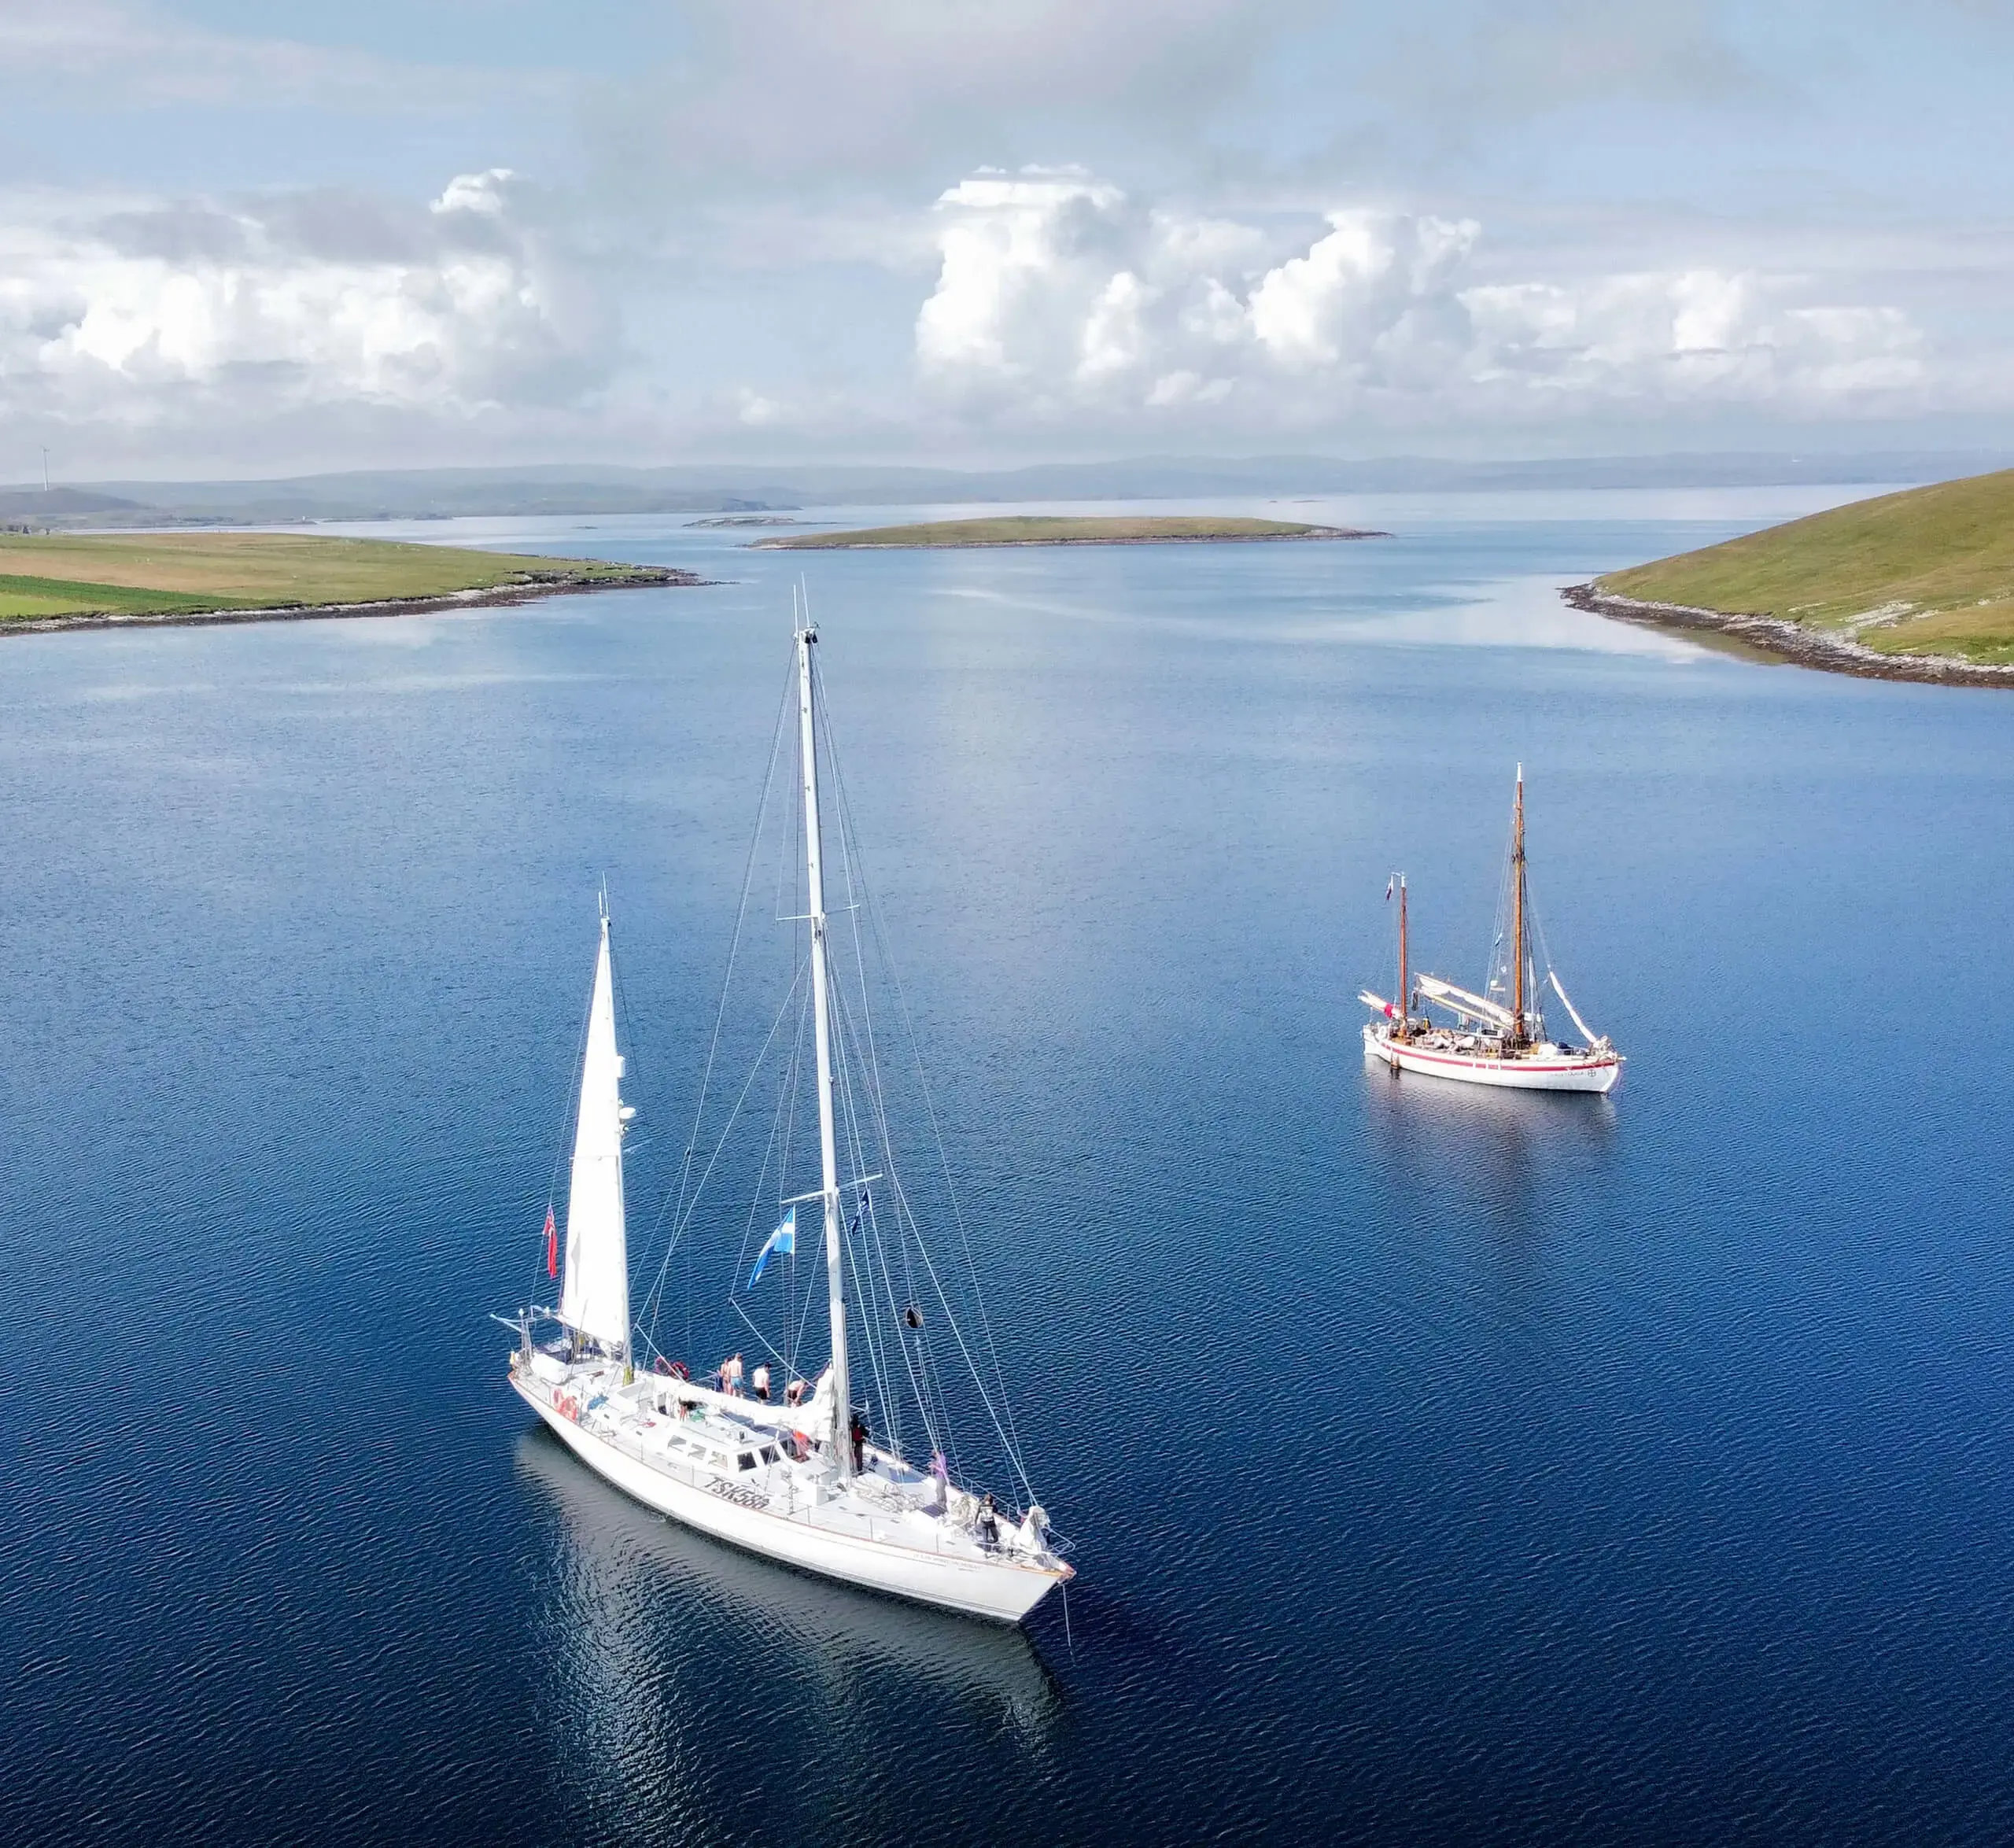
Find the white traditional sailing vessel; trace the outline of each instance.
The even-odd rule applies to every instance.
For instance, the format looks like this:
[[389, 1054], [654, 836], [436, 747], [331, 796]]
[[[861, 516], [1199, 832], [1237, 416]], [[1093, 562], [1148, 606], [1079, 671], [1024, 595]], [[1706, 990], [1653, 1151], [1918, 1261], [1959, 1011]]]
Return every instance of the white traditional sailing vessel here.
[[[1408, 1072], [1466, 1083], [1522, 1090], [1607, 1094], [1620, 1082], [1623, 1060], [1606, 1037], [1595, 1035], [1575, 1009], [1547, 956], [1545, 977], [1586, 1043], [1578, 1044], [1549, 1037], [1538, 998], [1537, 964], [1533, 955], [1533, 921], [1527, 883], [1522, 765], [1518, 770], [1508, 867], [1495, 940], [1504, 953], [1495, 959], [1485, 994], [1478, 994], [1435, 976], [1410, 972], [1407, 885], [1404, 874], [1394, 874], [1387, 891], [1398, 898], [1398, 982], [1396, 1002], [1365, 989], [1359, 998], [1380, 1016], [1362, 1029], [1366, 1059], [1386, 1065], [1394, 1075]], [[1454, 1016], [1444, 1024], [1430, 1017], [1433, 1007]]]
[[[821, 1204], [828, 1363], [814, 1383], [792, 1378], [778, 1399], [769, 1399], [767, 1364], [747, 1376], [738, 1353], [719, 1369], [717, 1388], [698, 1385], [632, 1320], [623, 1183], [623, 1134], [634, 1112], [622, 1101], [607, 911], [604, 902], [581, 1078], [565, 1235], [564, 1278], [557, 1309], [529, 1308], [504, 1320], [518, 1333], [508, 1381], [580, 1460], [652, 1509], [727, 1542], [813, 1573], [976, 1617], [1015, 1624], [1074, 1573], [1031, 1489], [1009, 1424], [994, 1423], [1025, 1498], [1018, 1509], [960, 1484], [945, 1426], [950, 1400], [923, 1348], [924, 1315], [874, 1289], [891, 1274], [878, 1227], [883, 1212], [913, 1231], [908, 1199], [892, 1181], [894, 1151], [884, 1125], [863, 1142], [859, 1114], [880, 1112], [880, 1072], [851, 1088], [835, 1080], [835, 1053], [841, 1028], [828, 955], [818, 770], [822, 696], [813, 662], [817, 635], [807, 620], [794, 637], [805, 880], [810, 983], [791, 988], [808, 1005], [815, 1065], [819, 1180], [816, 1190], [777, 1201], [784, 1219], [764, 1243], [747, 1289], [776, 1258], [795, 1267], [796, 1206]], [[863, 1334], [880, 1387], [883, 1422], [893, 1424], [882, 1359], [899, 1358], [917, 1392], [930, 1459], [918, 1467], [886, 1430], [877, 1441], [857, 1405], [849, 1367], [849, 1275], [869, 1301]], [[1005, 1389], [997, 1374], [990, 1392], [940, 1284], [937, 1302], [990, 1415]], [[895, 1198], [884, 1208], [869, 1190], [884, 1174], [839, 1175], [842, 1130], [850, 1158], [880, 1154]], [[556, 1230], [549, 1209], [545, 1226], [547, 1273], [557, 1273]], [[793, 1375], [795, 1356], [773, 1347], [781, 1371]], [[895, 1327], [876, 1329], [874, 1312], [885, 1306]]]

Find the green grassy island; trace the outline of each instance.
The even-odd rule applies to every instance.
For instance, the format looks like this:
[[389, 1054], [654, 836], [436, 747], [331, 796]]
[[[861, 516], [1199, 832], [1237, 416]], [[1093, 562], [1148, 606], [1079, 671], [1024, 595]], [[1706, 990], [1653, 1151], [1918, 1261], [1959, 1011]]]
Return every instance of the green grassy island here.
[[1817, 665], [1884, 677], [2014, 682], [2014, 470], [1935, 485], [1847, 505], [1720, 544], [1606, 575], [1568, 592], [1570, 600], [1605, 614], [1679, 626], [1717, 628], [1775, 652]]
[[669, 570], [378, 540], [290, 533], [205, 532], [156, 534], [0, 534], [0, 632], [120, 624], [245, 620], [254, 615], [415, 609], [441, 604], [513, 602], [563, 591], [699, 581], [692, 574]]
[[1014, 515], [968, 518], [830, 533], [806, 534], [757, 540], [751, 549], [957, 548], [1003, 546], [1362, 539], [1386, 535], [1345, 528], [1232, 516], [1075, 516]]

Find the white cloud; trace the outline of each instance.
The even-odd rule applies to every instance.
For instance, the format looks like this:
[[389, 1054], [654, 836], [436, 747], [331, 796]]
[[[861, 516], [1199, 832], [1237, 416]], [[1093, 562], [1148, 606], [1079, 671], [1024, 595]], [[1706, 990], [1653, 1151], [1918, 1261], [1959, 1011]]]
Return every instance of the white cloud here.
[[20, 211], [0, 223], [0, 411], [65, 422], [169, 428], [212, 420], [252, 422], [334, 404], [463, 417], [503, 403], [567, 403], [600, 379], [614, 356], [613, 324], [539, 216], [536, 194], [507, 171], [457, 175], [428, 208], [408, 209], [340, 195], [287, 195], [245, 204], [145, 200], [84, 219]]
[[1149, 208], [1079, 169], [977, 175], [943, 194], [937, 206], [941, 270], [916, 323], [915, 356], [924, 385], [947, 408], [1004, 423], [1172, 416], [1225, 426], [1333, 426], [1361, 415], [1567, 415], [1620, 407], [1775, 406], [1806, 416], [1916, 410], [1931, 384], [1924, 341], [1909, 316], [1894, 307], [1812, 302], [1795, 276], [1699, 267], [1505, 283], [1474, 273], [1481, 228], [1474, 221], [1355, 206], [1330, 211], [1324, 232], [1293, 247], [1264, 227]]

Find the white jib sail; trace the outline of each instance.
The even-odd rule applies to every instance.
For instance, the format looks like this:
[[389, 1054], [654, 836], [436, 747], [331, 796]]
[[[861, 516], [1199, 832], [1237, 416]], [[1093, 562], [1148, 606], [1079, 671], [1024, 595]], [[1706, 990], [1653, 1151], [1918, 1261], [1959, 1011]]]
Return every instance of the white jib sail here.
[[624, 1065], [616, 1046], [608, 919], [603, 915], [581, 1076], [567, 1212], [566, 1266], [559, 1319], [574, 1329], [626, 1356], [629, 1334], [629, 1312], [621, 1146], [625, 1119], [618, 1089]]

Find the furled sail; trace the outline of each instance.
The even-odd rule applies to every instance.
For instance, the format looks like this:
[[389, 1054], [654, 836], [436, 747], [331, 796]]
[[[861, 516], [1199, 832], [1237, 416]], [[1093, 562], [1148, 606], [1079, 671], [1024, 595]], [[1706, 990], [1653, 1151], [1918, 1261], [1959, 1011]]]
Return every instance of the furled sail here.
[[1510, 1009], [1438, 978], [1422, 975], [1417, 978], [1418, 989], [1427, 996], [1474, 1019], [1508, 1030], [1514, 1024]]
[[616, 1046], [608, 919], [603, 913], [580, 1088], [567, 1213], [565, 1279], [559, 1313], [560, 1321], [615, 1351], [627, 1354], [630, 1325], [621, 1146], [625, 1115], [618, 1090], [624, 1064]]
[[1577, 1013], [1556, 974], [1549, 969], [1548, 979], [1566, 1008], [1568, 1013], [1586, 1040], [1591, 1044], [1598, 1043], [1598, 1037]]

